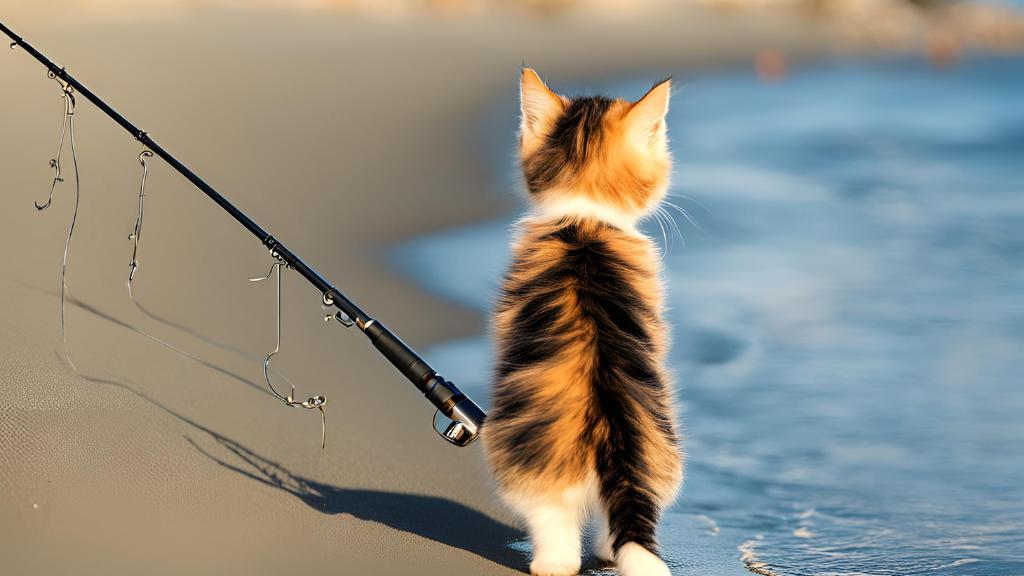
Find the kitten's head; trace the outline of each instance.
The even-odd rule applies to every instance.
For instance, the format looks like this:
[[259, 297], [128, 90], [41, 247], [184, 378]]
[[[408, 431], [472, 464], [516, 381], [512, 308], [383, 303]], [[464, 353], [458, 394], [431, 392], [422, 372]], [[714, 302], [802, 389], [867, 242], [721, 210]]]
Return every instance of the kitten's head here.
[[631, 227], [640, 219], [655, 209], [666, 193], [671, 167], [665, 121], [670, 95], [670, 80], [661, 81], [636, 102], [598, 97], [567, 98], [551, 91], [531, 68], [523, 68], [520, 89], [521, 113], [519, 156], [529, 196], [542, 212], [568, 216], [595, 216], [623, 227]]

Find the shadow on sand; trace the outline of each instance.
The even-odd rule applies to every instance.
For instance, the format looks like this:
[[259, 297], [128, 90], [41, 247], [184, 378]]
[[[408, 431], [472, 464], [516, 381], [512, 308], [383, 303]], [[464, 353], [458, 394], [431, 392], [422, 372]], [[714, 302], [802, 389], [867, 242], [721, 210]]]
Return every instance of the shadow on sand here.
[[[435, 496], [408, 494], [367, 489], [353, 489], [330, 485], [296, 475], [283, 466], [256, 453], [235, 441], [175, 411], [126, 382], [112, 378], [87, 375], [76, 370], [77, 375], [90, 382], [120, 388], [142, 399], [178, 420], [207, 435], [240, 460], [232, 463], [211, 453], [186, 435], [186, 439], [197, 451], [224, 468], [293, 496], [317, 511], [327, 514], [348, 514], [365, 521], [372, 521], [449, 546], [461, 549], [516, 571], [528, 572], [528, 563], [523, 554], [509, 547], [510, 543], [523, 539], [525, 535], [519, 530], [454, 500]], [[192, 359], [209, 368], [243, 383], [261, 392], [266, 392], [262, 387], [218, 365], [167, 345], [171, 349]], [[154, 339], [131, 324], [115, 318], [81, 301], [69, 299], [68, 303], [124, 328]], [[56, 350], [57, 359], [65, 360]]]
[[312, 508], [327, 514], [348, 514], [362, 520], [377, 522], [398, 530], [420, 536], [442, 544], [464, 550], [514, 570], [529, 572], [524, 556], [506, 545], [524, 537], [522, 532], [458, 502], [440, 497], [363, 489], [352, 489], [335, 486], [297, 476], [279, 464], [262, 457], [234, 441], [200, 427], [209, 434], [222, 446], [239, 458], [242, 464], [232, 464], [210, 453], [191, 439], [187, 438], [194, 448], [218, 464], [241, 475], [294, 496]]
[[507, 545], [526, 536], [519, 530], [454, 500], [435, 496], [408, 494], [368, 489], [350, 489], [312, 480], [295, 474], [283, 466], [256, 453], [237, 442], [171, 409], [122, 381], [79, 374], [85, 380], [122, 389], [137, 396], [178, 420], [207, 435], [239, 459], [239, 463], [231, 463], [205, 449], [189, 436], [184, 437], [197, 451], [221, 466], [244, 477], [277, 489], [297, 498], [310, 507], [324, 514], [348, 514], [361, 520], [377, 522], [398, 530], [423, 537], [448, 546], [461, 549], [516, 571], [529, 572], [525, 556]]

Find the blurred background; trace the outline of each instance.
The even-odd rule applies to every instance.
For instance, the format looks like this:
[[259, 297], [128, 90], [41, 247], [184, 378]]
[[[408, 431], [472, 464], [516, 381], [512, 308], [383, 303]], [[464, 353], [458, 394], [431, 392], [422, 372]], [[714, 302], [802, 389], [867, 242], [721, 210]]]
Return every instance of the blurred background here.
[[[556, 92], [636, 98], [665, 75], [676, 78], [669, 128], [676, 164], [666, 217], [644, 223], [663, 250], [674, 335], [672, 358], [687, 439], [687, 483], [659, 535], [673, 573], [792, 575], [1024, 575], [1024, 45], [1024, 2], [914, 0], [348, 0], [4, 0], [0, 19], [102, 96], [415, 347], [438, 369], [486, 407], [491, 357], [485, 318], [508, 254], [510, 227], [525, 208], [515, 158], [518, 67], [533, 66]], [[319, 297], [292, 274], [285, 280], [285, 344], [274, 365], [303, 393], [329, 396], [327, 450], [319, 451], [319, 418], [283, 407], [263, 392], [261, 357], [273, 346], [273, 291], [245, 283], [270, 263], [258, 244], [166, 166], [154, 162], [147, 183], [147, 232], [136, 290], [146, 309], [133, 308], [123, 291], [140, 173], [137, 144], [84, 100], [75, 113], [83, 202], [70, 265], [69, 346], [81, 375], [68, 369], [57, 323], [60, 255], [74, 196], [68, 173], [47, 213], [30, 208], [47, 193], [63, 108], [59, 89], [29, 57], [17, 50], [0, 54], [0, 236], [10, 256], [0, 287], [0, 511], [0, 552], [14, 573], [220, 573], [515, 574], [527, 570], [528, 542], [492, 496], [479, 447], [456, 451], [432, 436], [427, 405], [359, 338], [320, 321]]]

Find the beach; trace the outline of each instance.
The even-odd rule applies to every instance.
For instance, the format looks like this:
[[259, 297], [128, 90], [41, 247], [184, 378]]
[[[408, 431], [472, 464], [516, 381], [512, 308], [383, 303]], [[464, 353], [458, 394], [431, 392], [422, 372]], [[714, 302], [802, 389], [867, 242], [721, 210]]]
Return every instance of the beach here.
[[[78, 375], [65, 362], [58, 321], [60, 260], [75, 193], [68, 152], [52, 206], [42, 213], [32, 207], [49, 189], [63, 106], [58, 86], [24, 52], [5, 50], [0, 71], [3, 192], [0, 196], [0, 228], [8, 259], [0, 281], [0, 365], [0, 551], [7, 574], [273, 574], [513, 574], [526, 570], [526, 556], [505, 544], [523, 537], [493, 496], [479, 446], [457, 450], [433, 435], [429, 404], [354, 331], [323, 322], [319, 295], [291, 272], [284, 275], [283, 345], [272, 366], [296, 385], [296, 396], [326, 395], [327, 447], [321, 452], [319, 414], [284, 406], [265, 391], [261, 358], [274, 347], [274, 287], [245, 281], [264, 274], [272, 261], [263, 246], [165, 165], [151, 160], [135, 294], [146, 311], [134, 307], [125, 290], [141, 169], [138, 143], [80, 98], [75, 123], [82, 200], [68, 270], [67, 337]], [[390, 246], [423, 233], [517, 210], [518, 200], [476, 145], [494, 101], [513, 102], [519, 67], [525, 60], [556, 83], [581, 83], [626, 74], [661, 77], [711, 65], [749, 65], [752, 52], [765, 43], [801, 56], [824, 49], [822, 37], [784, 17], [713, 18], [698, 9], [682, 8], [676, 20], [533, 19], [528, 15], [483, 16], [471, 25], [441, 17], [412, 20], [363, 19], [334, 13], [199, 8], [157, 16], [142, 9], [117, 18], [23, 7], [2, 20], [112, 104], [415, 348], [479, 332], [484, 320], [478, 312], [430, 297], [392, 270], [379, 255]], [[692, 562], [706, 573], [739, 573], [737, 559], [696, 554]], [[142, 334], [147, 333], [195, 356], [186, 357]], [[513, 148], [515, 135], [497, 135]]]
[[[922, 455], [882, 433], [900, 428], [884, 418], [867, 441], [807, 447], [807, 430], [860, 434], [856, 421], [840, 426], [856, 407], [891, 397], [888, 377], [914, 375], [893, 349], [921, 363], [947, 342], [910, 321], [888, 334], [894, 310], [936, 314], [943, 300], [919, 301], [912, 282], [880, 301], [860, 272], [867, 263], [883, 277], [920, 264], [923, 279], [958, 267], [959, 259], [932, 268], [913, 251], [960, 217], [941, 208], [970, 206], [962, 196], [937, 196], [937, 209], [913, 221], [911, 192], [943, 190], [945, 157], [936, 155], [932, 172], [905, 170], [917, 157], [871, 148], [898, 125], [915, 154], [938, 142], [966, 158], [1017, 123], [1015, 113], [993, 114], [968, 91], [916, 122], [913, 103], [936, 86], [925, 61], [812, 73], [774, 93], [769, 87], [792, 66], [854, 54], [926, 51], [940, 67], [958, 56], [944, 37], [893, 44], [844, 40], [837, 28], [788, 10], [719, 10], [692, 3], [652, 2], [658, 9], [537, 11], [440, 9], [411, 14], [258, 3], [105, 3], [15, 2], [0, 19], [131, 120], [481, 402], [485, 403], [487, 275], [506, 255], [501, 235], [523, 206], [514, 159], [518, 70], [531, 65], [557, 90], [637, 89], [670, 75], [678, 82], [679, 144], [699, 154], [683, 160], [686, 190], [720, 203], [716, 240], [697, 234], [669, 272], [695, 274], [670, 280], [686, 297], [672, 312], [698, 320], [677, 328], [684, 401], [710, 410], [692, 415], [695, 477], [663, 528], [673, 574], [828, 573], [834, 566], [812, 562], [842, 556], [814, 533], [835, 530], [853, 550], [875, 525], [854, 523], [861, 502], [839, 487], [815, 510], [816, 492], [801, 484], [813, 471], [831, 488], [875, 464]], [[262, 244], [161, 161], [148, 160], [145, 214], [132, 302], [126, 288], [142, 170], [139, 143], [80, 97], [73, 118], [82, 197], [68, 264], [66, 334], [73, 367], [67, 362], [59, 324], [61, 258], [76, 189], [68, 141], [52, 206], [36, 211], [50, 189], [64, 103], [58, 86], [23, 50], [0, 53], [0, 235], [7, 259], [0, 278], [0, 561], [4, 574], [520, 574], [528, 571], [529, 547], [514, 518], [495, 500], [480, 445], [456, 449], [431, 432], [432, 406], [355, 330], [325, 320], [320, 295], [292, 271], [283, 271], [281, 345], [270, 374], [277, 389], [301, 398], [326, 395], [326, 448], [322, 451], [320, 413], [282, 405], [264, 383], [263, 359], [275, 346], [275, 284], [248, 282], [267, 273], [273, 261]], [[956, 295], [986, 278], [999, 287], [960, 317], [920, 324], [1016, 318], [1012, 287], [989, 269], [991, 245], [1011, 253], [1019, 197], [1006, 189], [1004, 198], [963, 214], [968, 247], [953, 253], [978, 264], [970, 281], [941, 290]], [[999, 424], [1021, 395], [987, 396], [965, 403], [953, 392], [964, 363], [952, 363], [946, 388], [907, 387], [905, 401], [971, 431], [971, 443], [999, 437]], [[850, 358], [837, 342], [863, 342], [875, 332], [893, 337], [854, 351], [876, 361], [844, 373], [847, 412], [811, 403], [809, 420], [787, 419], [808, 398], [828, 398], [820, 377]], [[854, 169], [834, 190], [891, 188], [861, 205], [828, 188], [836, 157], [863, 161], [877, 182], [862, 183]], [[907, 79], [903, 113], [887, 104], [890, 94], [865, 92], [878, 124], [846, 122], [862, 87], [893, 85]], [[987, 334], [985, 363], [1003, 387], [1013, 337]], [[775, 103], [787, 148], [757, 128], [765, 115], [746, 103], [754, 97]], [[829, 305], [866, 306], [876, 324], [855, 332]], [[1017, 529], [1016, 508], [1008, 518], [971, 526], [1012, 540]], [[832, 252], [803, 251], [822, 229], [843, 236]], [[982, 556], [976, 547], [932, 572], [953, 575]], [[962, 82], [971, 88], [1018, 69], [993, 66]], [[773, 373], [754, 376], [772, 345], [786, 353]], [[1012, 158], [1019, 146], [1010, 128], [997, 153]], [[848, 141], [827, 139], [848, 126], [871, 128]], [[964, 449], [964, 476], [986, 463]], [[769, 279], [768, 290], [747, 289], [755, 272]], [[983, 173], [996, 163], [980, 153], [971, 168]], [[871, 241], [894, 240], [875, 262]], [[960, 552], [946, 537], [943, 527], [933, 546]], [[975, 427], [977, 414], [993, 414], [991, 427]], [[960, 119], [991, 119], [988, 132]], [[1018, 478], [1010, 467], [986, 478]], [[750, 507], [764, 526], [746, 526]], [[878, 168], [874, 153], [897, 161]], [[924, 517], [908, 507], [907, 525]], [[976, 172], [951, 173], [969, 184]], [[988, 219], [1009, 218], [994, 232]], [[859, 394], [863, 381], [879, 388]]]
[[[711, 552], [763, 575], [899, 574], [1015, 576], [1021, 572], [1022, 485], [1024, 395], [1018, 385], [1024, 320], [1022, 250], [1017, 232], [1024, 224], [1024, 200], [1017, 175], [1024, 134], [1024, 111], [1008, 95], [1020, 91], [1024, 61], [1020, 57], [976, 55], [959, 67], [939, 70], [915, 56], [838, 59], [799, 67], [784, 82], [766, 83], [749, 69], [690, 74], [668, 120], [676, 177], [664, 205], [675, 217], [645, 220], [641, 229], [659, 245], [666, 284], [667, 317], [674, 328], [670, 360], [686, 438], [687, 478], [682, 497], [666, 512], [659, 535], [660, 552], [677, 574], [691, 574], [690, 562]], [[412, 239], [391, 252], [395, 264], [431, 293], [486, 312], [511, 257], [507, 241], [514, 218], [505, 216]], [[486, 408], [493, 348], [485, 333], [430, 345], [426, 353]], [[598, 87], [605, 94], [643, 91], [639, 81], [625, 80]]]

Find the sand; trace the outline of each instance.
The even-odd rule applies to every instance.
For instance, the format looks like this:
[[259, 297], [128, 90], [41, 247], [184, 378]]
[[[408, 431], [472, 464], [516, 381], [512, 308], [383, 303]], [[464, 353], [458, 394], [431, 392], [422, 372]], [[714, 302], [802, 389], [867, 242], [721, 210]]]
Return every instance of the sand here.
[[[31, 206], [48, 190], [62, 107], [57, 87], [25, 53], [5, 50], [0, 53], [0, 235], [5, 251], [0, 280], [0, 551], [4, 574], [514, 574], [527, 569], [526, 557], [505, 545], [522, 535], [492, 496], [480, 447], [452, 448], [429, 431], [431, 408], [355, 331], [323, 322], [318, 294], [292, 272], [284, 277], [284, 345], [274, 364], [302, 397], [321, 393], [329, 397], [327, 449], [320, 451], [318, 414], [282, 406], [264, 391], [260, 360], [274, 346], [273, 284], [251, 285], [245, 278], [265, 273], [271, 260], [260, 244], [162, 163], [154, 161], [147, 187], [147, 209], [136, 290], [150, 317], [132, 306], [125, 291], [139, 177], [138, 144], [83, 100], [75, 115], [83, 200], [71, 256], [69, 286], [78, 302], [68, 306], [68, 339], [80, 377], [64, 361], [58, 322], [59, 263], [74, 193], [69, 159], [52, 208], [39, 214]], [[442, 17], [373, 21], [339, 13], [209, 10], [126, 13], [115, 19], [21, 6], [3, 19], [134, 121], [415, 347], [481, 331], [484, 319], [455, 305], [431, 299], [387, 267], [380, 255], [388, 246], [419, 234], [516, 209], [516, 198], [478, 145], [498, 102], [513, 103], [518, 67], [525, 61], [567, 85], [640, 74], [655, 77], [721, 64], [748, 65], [754, 50], [766, 44], [796, 54], [821, 53], [824, 33], [760, 14], [717, 18], [692, 7], [655, 18], [539, 17], [497, 13], [461, 20]], [[702, 559], [697, 546], [692, 564], [706, 574], [739, 572], [740, 559]], [[195, 362], [141, 335], [151, 333], [204, 359]], [[497, 136], [512, 145], [514, 134]]]

